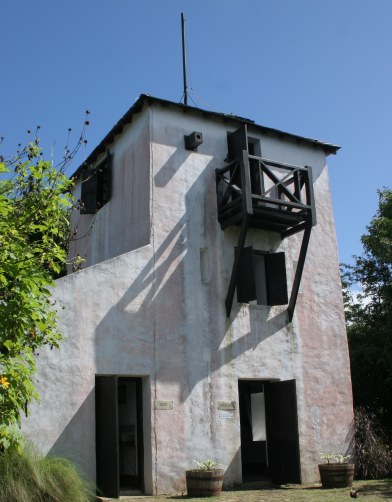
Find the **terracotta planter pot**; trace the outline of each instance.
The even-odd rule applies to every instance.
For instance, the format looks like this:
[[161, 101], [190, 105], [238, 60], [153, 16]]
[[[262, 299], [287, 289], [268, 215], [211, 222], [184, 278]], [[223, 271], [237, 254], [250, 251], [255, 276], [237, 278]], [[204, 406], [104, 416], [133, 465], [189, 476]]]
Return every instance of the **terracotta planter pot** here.
[[354, 473], [354, 464], [340, 463], [330, 463], [328, 464], [319, 464], [319, 470], [322, 486], [324, 488], [342, 488], [351, 487], [352, 485]]
[[221, 495], [224, 473], [224, 469], [215, 469], [210, 471], [190, 470], [186, 471], [186, 476], [187, 492], [188, 496], [200, 497], [217, 496]]

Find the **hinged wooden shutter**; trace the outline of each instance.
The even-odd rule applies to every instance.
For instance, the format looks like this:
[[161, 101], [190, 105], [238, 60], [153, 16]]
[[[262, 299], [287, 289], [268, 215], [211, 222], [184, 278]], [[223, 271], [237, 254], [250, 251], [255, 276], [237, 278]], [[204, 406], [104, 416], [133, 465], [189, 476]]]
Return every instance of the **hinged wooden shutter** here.
[[97, 193], [98, 179], [95, 170], [89, 169], [85, 172], [82, 180], [81, 191], [81, 201], [82, 205], [80, 210], [81, 214], [94, 214], [97, 209]]
[[235, 160], [239, 160], [242, 156], [242, 151], [248, 150], [247, 129], [246, 124], [243, 124], [239, 129], [233, 132], [228, 134], [227, 141], [228, 139], [228, 147], [229, 161]]
[[265, 254], [266, 283], [267, 281], [267, 299], [268, 305], [284, 305], [288, 303], [287, 284], [285, 260], [285, 252], [280, 252], [278, 253]]
[[98, 179], [98, 203], [99, 207], [101, 207], [108, 202], [111, 196], [111, 190], [112, 168], [112, 156], [109, 151], [105, 160], [97, 169]]
[[[238, 275], [237, 286], [237, 301], [240, 303], [248, 303], [248, 302], [256, 299], [256, 286], [255, 281], [254, 260], [254, 256], [253, 247], [251, 246], [243, 248], [240, 263]], [[237, 248], [235, 252], [238, 252]]]

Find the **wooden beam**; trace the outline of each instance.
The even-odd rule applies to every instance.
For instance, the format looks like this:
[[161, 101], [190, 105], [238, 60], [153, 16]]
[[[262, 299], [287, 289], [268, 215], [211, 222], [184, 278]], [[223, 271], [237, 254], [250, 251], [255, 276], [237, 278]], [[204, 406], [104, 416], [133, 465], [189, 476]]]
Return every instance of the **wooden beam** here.
[[243, 207], [244, 211], [249, 215], [253, 214], [252, 201], [251, 185], [250, 176], [249, 159], [247, 150], [242, 150], [242, 158], [239, 163], [241, 171], [242, 194], [243, 202]]
[[305, 185], [306, 194], [307, 202], [310, 205], [311, 209], [311, 223], [314, 227], [317, 223], [316, 211], [314, 194], [313, 185], [313, 179], [312, 168], [311, 166], [307, 166], [308, 174], [307, 181]]
[[248, 223], [248, 215], [243, 215], [243, 217], [239, 236], [237, 248], [237, 252], [235, 253], [235, 257], [232, 271], [229, 286], [228, 291], [225, 302], [226, 310], [226, 314], [229, 319], [230, 315], [234, 296], [234, 293], [236, 288], [238, 272], [241, 259], [242, 253], [245, 243], [247, 233]]
[[299, 232], [300, 231], [305, 230], [308, 224], [307, 222], [303, 222], [293, 227], [282, 231], [281, 234], [282, 239], [286, 238]]
[[305, 260], [310, 237], [312, 225], [308, 223], [304, 231], [298, 262], [291, 292], [289, 304], [287, 309], [288, 313], [289, 321], [291, 322], [293, 318], [296, 303], [299, 291]]

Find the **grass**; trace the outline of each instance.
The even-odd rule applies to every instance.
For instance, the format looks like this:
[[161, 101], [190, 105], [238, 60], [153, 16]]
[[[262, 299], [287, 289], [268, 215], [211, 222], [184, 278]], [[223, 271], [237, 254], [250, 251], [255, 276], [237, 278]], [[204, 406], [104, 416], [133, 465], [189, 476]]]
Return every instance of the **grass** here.
[[[257, 490], [222, 492], [221, 497], [197, 498], [189, 498], [185, 495], [164, 495], [156, 497], [121, 497], [121, 502], [157, 502], [183, 500], [190, 502], [202, 501], [209, 502], [320, 502], [347, 502], [352, 499], [349, 496], [349, 489], [322, 489], [319, 485], [299, 487], [295, 485], [289, 485], [278, 488]], [[358, 501], [379, 502], [392, 499], [392, 479], [387, 480], [355, 481], [352, 488], [359, 490], [358, 497]]]
[[31, 450], [26, 449], [22, 454], [8, 450], [0, 455], [0, 502], [92, 502], [95, 497], [89, 485], [82, 477], [74, 464], [64, 458], [52, 457], [45, 457]]

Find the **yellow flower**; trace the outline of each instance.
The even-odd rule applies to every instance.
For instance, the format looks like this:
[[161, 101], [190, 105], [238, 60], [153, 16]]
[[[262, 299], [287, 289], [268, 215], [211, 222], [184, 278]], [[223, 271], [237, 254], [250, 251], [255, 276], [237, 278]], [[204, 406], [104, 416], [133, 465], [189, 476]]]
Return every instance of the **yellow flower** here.
[[7, 379], [7, 377], [3, 376], [0, 379], [0, 385], [5, 388], [8, 388], [10, 384], [9, 383]]

